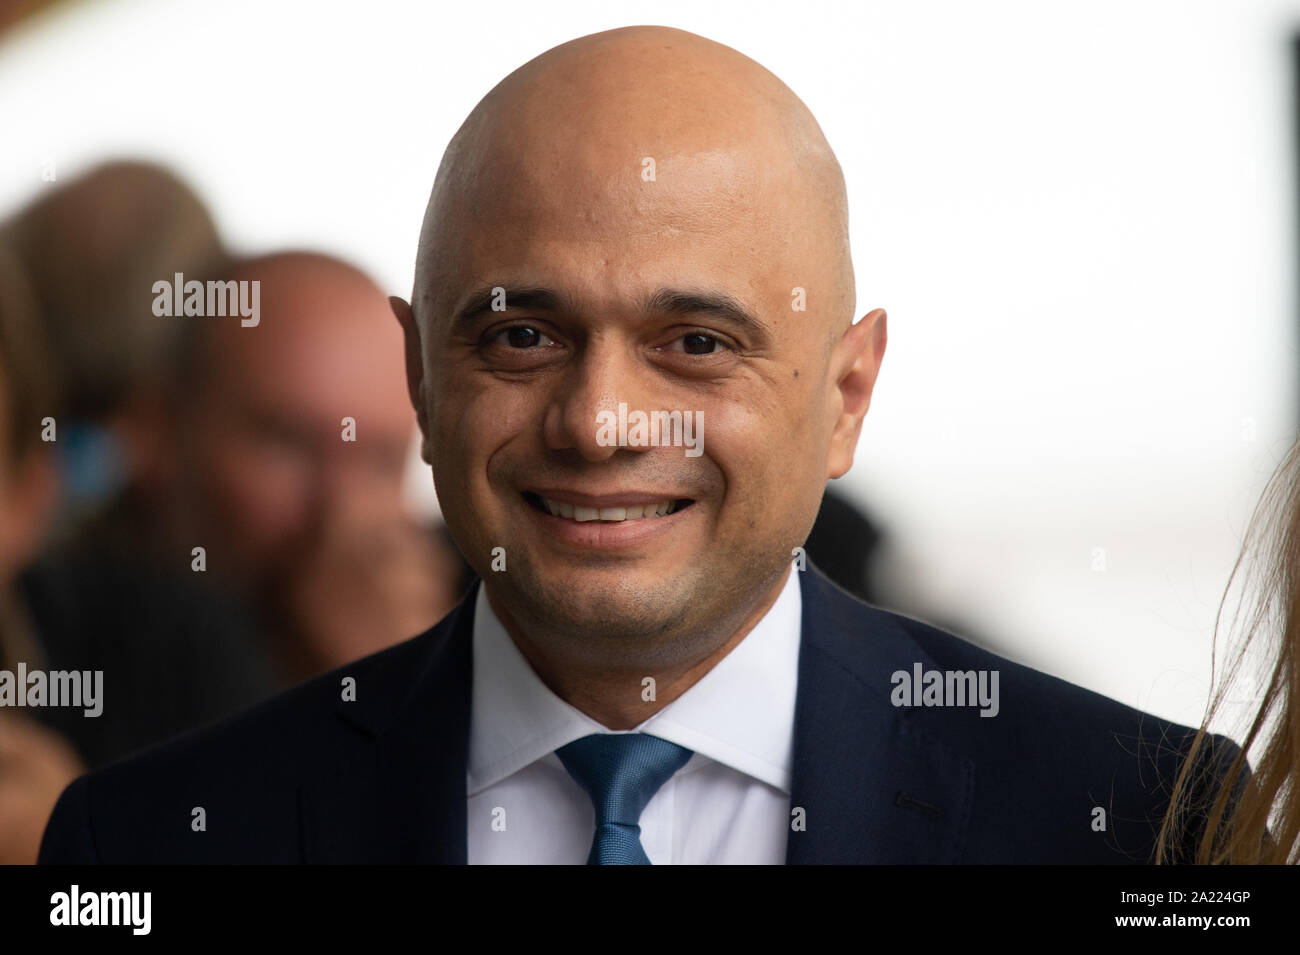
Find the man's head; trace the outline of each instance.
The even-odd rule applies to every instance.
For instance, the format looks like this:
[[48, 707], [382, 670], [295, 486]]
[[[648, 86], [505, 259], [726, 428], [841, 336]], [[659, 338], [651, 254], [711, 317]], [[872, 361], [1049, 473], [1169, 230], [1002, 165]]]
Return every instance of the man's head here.
[[[369, 278], [347, 263], [313, 253], [280, 253], [238, 263], [221, 277], [224, 281], [260, 282], [260, 322], [247, 328], [238, 317], [183, 317], [186, 335], [176, 404], [180, 474], [166, 476], [165, 483], [182, 489], [184, 514], [199, 515], [210, 564], [256, 586], [284, 570], [314, 547], [330, 526], [343, 522], [363, 526], [390, 524], [399, 517], [405, 458], [411, 436], [411, 411], [400, 377], [400, 336], [388, 316], [385, 296]], [[356, 422], [348, 438], [346, 418]]]
[[[593, 661], [670, 665], [697, 656], [769, 599], [813, 523], [827, 479], [847, 472], [885, 346], [883, 311], [851, 327], [854, 299], [843, 175], [808, 108], [772, 74], [734, 50], [682, 31], [633, 27], [585, 37], [551, 50], [512, 73], [484, 98], [452, 139], [436, 178], [420, 240], [411, 310], [394, 301], [407, 336], [408, 379], [447, 526], [502, 612], [548, 640], [565, 642]], [[681, 446], [611, 447], [599, 436], [598, 414], [682, 410], [703, 423], [703, 454], [688, 457]], [[632, 507], [674, 501], [672, 514], [635, 520], [583, 521], [547, 513], [556, 507]], [[505, 573], [493, 568], [494, 548], [504, 548]]]

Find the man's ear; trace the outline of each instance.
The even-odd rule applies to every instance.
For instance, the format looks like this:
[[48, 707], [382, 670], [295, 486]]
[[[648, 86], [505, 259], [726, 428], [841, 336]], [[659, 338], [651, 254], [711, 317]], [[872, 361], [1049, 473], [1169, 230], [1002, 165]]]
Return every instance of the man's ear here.
[[884, 309], [875, 309], [848, 329], [832, 351], [831, 366], [835, 391], [831, 407], [834, 411], [827, 467], [827, 478], [839, 478], [851, 468], [863, 421], [868, 409], [887, 343], [887, 316]]
[[404, 343], [405, 368], [409, 399], [416, 413], [421, 435], [421, 456], [426, 463], [432, 464], [429, 424], [423, 370], [423, 352], [420, 334], [411, 305], [400, 297], [390, 296], [388, 302], [403, 331]]

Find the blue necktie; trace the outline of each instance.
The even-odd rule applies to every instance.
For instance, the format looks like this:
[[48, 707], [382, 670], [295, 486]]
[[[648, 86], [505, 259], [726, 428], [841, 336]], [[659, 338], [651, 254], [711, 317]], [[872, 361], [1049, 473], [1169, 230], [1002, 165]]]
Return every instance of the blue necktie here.
[[587, 865], [649, 865], [649, 860], [640, 841], [639, 818], [647, 803], [670, 777], [690, 759], [692, 751], [657, 737], [638, 733], [625, 734], [592, 734], [559, 748], [556, 753], [569, 773], [590, 796], [595, 812], [595, 833]]

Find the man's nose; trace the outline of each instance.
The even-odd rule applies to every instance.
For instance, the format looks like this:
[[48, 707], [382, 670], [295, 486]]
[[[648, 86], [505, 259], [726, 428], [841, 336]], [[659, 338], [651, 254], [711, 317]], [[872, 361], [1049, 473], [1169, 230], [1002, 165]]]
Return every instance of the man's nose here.
[[[634, 350], [624, 343], [609, 339], [591, 342], [581, 357], [557, 385], [546, 411], [544, 427], [547, 446], [554, 450], [575, 450], [586, 460], [596, 462], [608, 459], [619, 449], [617, 424], [621, 403], [629, 412], [644, 407], [653, 389], [649, 381], [650, 371], [638, 360]], [[602, 421], [615, 423], [613, 427], [601, 427]]]

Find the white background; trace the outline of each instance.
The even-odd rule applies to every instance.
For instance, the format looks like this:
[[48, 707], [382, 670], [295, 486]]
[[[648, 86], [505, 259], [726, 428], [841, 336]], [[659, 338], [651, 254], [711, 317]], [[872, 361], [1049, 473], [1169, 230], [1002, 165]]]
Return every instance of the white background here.
[[841, 483], [892, 535], [887, 567], [905, 608], [967, 623], [998, 652], [1164, 716], [1198, 723], [1209, 683], [1213, 618], [1255, 497], [1292, 438], [1296, 397], [1295, 208], [1288, 45], [1300, 4], [1267, 2], [1101, 2], [591, 3], [328, 3], [123, 0], [61, 5], [0, 38], [0, 216], [41, 191], [43, 164], [54, 161], [61, 181], [113, 155], [163, 160], [196, 185], [237, 250], [306, 245], [356, 260], [394, 293], [408, 294], [422, 211], [443, 146], [475, 102], [508, 71], [554, 44], [605, 28], [649, 21], [685, 28], [738, 48], [781, 76], [816, 114], [846, 169], [861, 314], [878, 305], [889, 309], [889, 349], [853, 472]]

